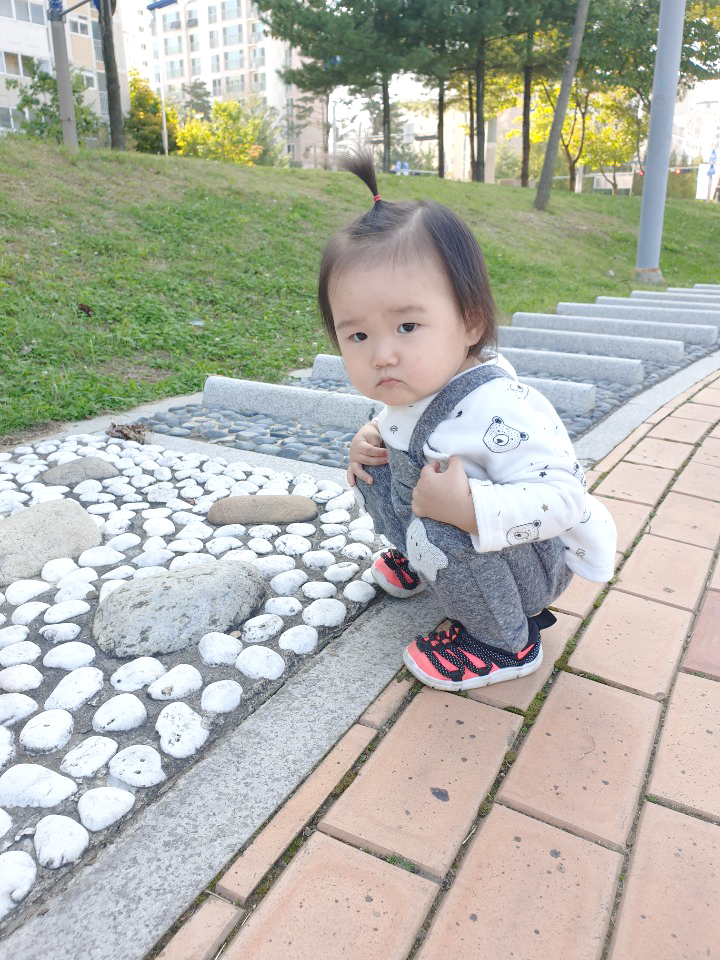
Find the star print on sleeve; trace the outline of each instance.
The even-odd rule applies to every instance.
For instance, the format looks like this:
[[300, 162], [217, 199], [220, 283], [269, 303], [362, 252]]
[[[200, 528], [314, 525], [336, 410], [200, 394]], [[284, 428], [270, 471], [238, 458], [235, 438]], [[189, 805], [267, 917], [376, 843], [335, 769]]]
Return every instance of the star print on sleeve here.
[[547, 464], [539, 474], [540, 477], [543, 478], [547, 475], [546, 470], [547, 472], [548, 466]]
[[544, 504], [542, 504], [541, 510], [542, 508], [543, 512], [547, 512], [549, 508], [548, 505]]

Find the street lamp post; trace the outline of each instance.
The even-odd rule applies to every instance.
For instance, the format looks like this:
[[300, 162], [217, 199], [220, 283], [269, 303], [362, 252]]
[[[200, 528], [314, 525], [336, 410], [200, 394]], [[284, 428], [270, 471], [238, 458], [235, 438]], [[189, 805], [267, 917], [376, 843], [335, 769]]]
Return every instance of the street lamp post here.
[[[48, 13], [55, 66], [63, 144], [71, 150], [78, 151], [78, 141], [75, 112], [64, 22], [65, 13], [62, 6], [62, 0], [49, 0]], [[78, 6], [88, 1], [84, 0]]]
[[168, 147], [168, 141], [167, 120], [165, 95], [164, 55], [161, 47], [159, 33], [157, 27], [157, 18], [156, 11], [165, 7], [178, 4], [178, 0], [153, 0], [155, 1], [147, 5], [147, 9], [153, 13], [153, 19], [155, 27], [155, 34], [158, 44], [158, 49], [160, 68], [160, 91], [162, 122], [162, 141], [164, 154], [167, 158], [169, 152]]

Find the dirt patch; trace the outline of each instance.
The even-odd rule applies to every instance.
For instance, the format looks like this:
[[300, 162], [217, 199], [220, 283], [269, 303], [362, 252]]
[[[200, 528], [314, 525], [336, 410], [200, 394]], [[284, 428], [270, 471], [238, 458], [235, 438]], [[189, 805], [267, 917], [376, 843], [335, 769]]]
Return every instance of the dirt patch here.
[[[92, 368], [98, 376], [116, 376], [120, 378], [146, 383], [157, 383], [172, 375], [174, 371], [168, 367], [153, 366], [131, 357], [118, 357], [99, 362]], [[171, 356], [163, 351], [156, 355], [159, 361], [169, 362]]]

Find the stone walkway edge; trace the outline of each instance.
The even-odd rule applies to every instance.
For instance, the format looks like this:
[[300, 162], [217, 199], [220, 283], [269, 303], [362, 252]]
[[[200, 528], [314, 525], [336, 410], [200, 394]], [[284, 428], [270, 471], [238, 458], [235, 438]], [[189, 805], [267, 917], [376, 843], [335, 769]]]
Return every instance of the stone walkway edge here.
[[[147, 955], [147, 960], [269, 960], [327, 955], [406, 960], [465, 955], [506, 955], [608, 958], [701, 956], [719, 939], [720, 925], [715, 907], [720, 890], [720, 752], [711, 739], [720, 709], [720, 640], [716, 624], [720, 605], [720, 373], [715, 371], [657, 409], [588, 473], [589, 486], [617, 515], [620, 550], [616, 576], [608, 588], [576, 580], [556, 604], [560, 622], [543, 636], [553, 671], [459, 695], [427, 690], [400, 671], [258, 834], [218, 871], [213, 883]], [[676, 424], [697, 424], [696, 438], [689, 444], [673, 437]], [[469, 741], [471, 725], [483, 730], [482, 746]]]

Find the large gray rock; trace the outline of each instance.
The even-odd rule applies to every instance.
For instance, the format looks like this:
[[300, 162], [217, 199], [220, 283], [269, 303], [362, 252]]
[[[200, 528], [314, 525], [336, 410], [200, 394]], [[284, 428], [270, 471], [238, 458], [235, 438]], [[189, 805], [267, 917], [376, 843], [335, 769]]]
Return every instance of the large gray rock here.
[[261, 578], [252, 567], [243, 563], [221, 560], [215, 564], [196, 566], [147, 579], [134, 580], [113, 592], [101, 603], [94, 618], [93, 635], [100, 648], [107, 653], [120, 657], [152, 656], [181, 650], [199, 642], [203, 635], [210, 632], [226, 632], [237, 627], [257, 610], [265, 596], [265, 588]]
[[51, 468], [39, 475], [38, 479], [49, 485], [62, 485], [73, 487], [87, 479], [92, 479], [100, 481], [119, 476], [119, 471], [110, 463], [98, 457], [79, 457], [73, 460]]
[[76, 558], [84, 551], [101, 543], [102, 537], [96, 524], [88, 513], [74, 500], [57, 500], [33, 506], [19, 512], [0, 523], [0, 587], [4, 587], [17, 580], [34, 578], [39, 576], [45, 564], [51, 560], [61, 558]]
[[236, 523], [248, 524], [271, 523], [279, 523], [284, 524], [314, 520], [318, 514], [317, 504], [309, 498], [303, 496], [278, 494], [262, 496], [232, 496], [219, 500], [212, 504], [207, 516], [210, 523], [221, 525]]

